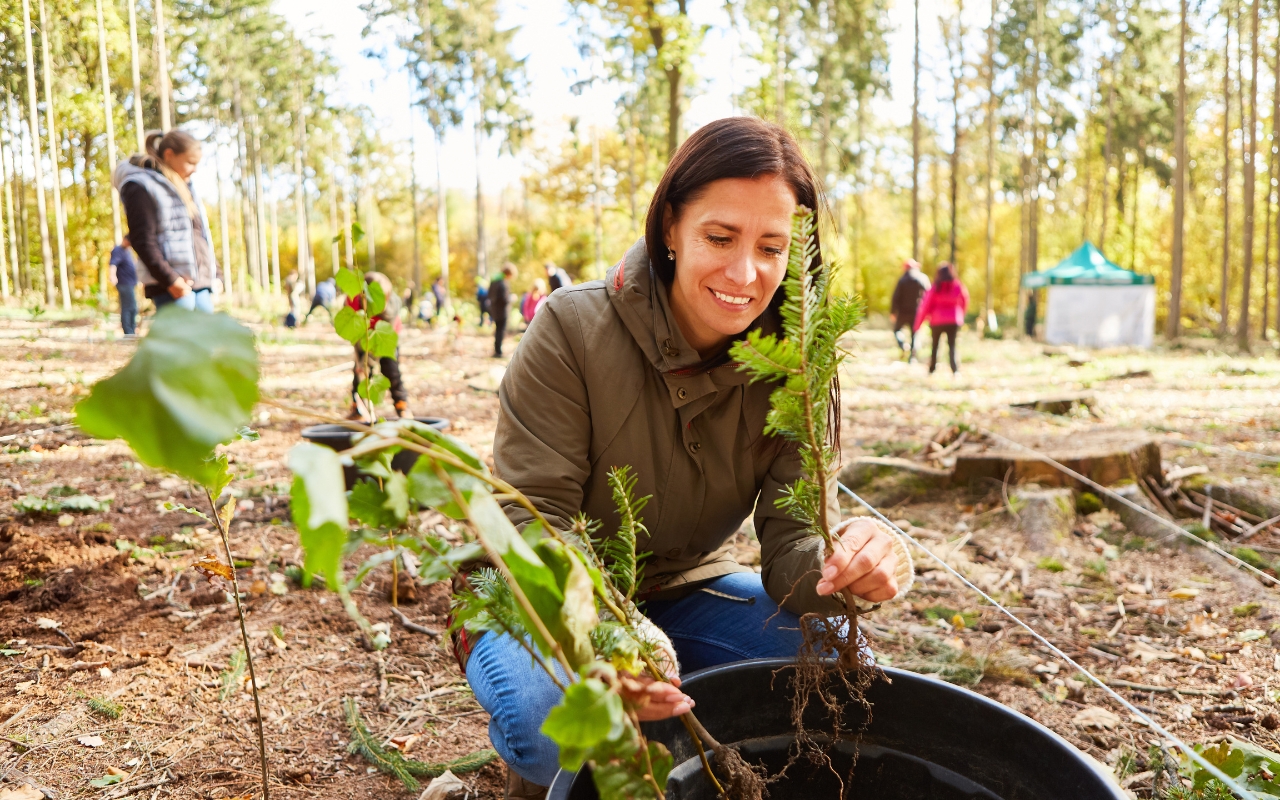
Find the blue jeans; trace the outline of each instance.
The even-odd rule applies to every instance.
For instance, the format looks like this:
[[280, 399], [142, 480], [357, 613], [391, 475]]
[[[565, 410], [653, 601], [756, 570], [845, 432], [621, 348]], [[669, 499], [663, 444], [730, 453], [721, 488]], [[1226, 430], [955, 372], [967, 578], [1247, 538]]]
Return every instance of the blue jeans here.
[[189, 292], [180, 298], [175, 298], [166, 292], [153, 297], [152, 301], [158, 310], [168, 305], [173, 305], [190, 310], [197, 310], [207, 313], [214, 313], [212, 290], [207, 288]]
[[[758, 573], [735, 573], [715, 579], [679, 600], [647, 603], [643, 610], [672, 640], [685, 673], [725, 663], [748, 659], [795, 656], [802, 640], [798, 616], [780, 608], [765, 592]], [[548, 787], [558, 770], [558, 747], [539, 731], [550, 709], [560, 702], [561, 692], [541, 668], [533, 664], [526, 650], [508, 635], [485, 634], [477, 641], [467, 663], [466, 676], [480, 704], [490, 715], [489, 737], [500, 757], [525, 780]], [[717, 596], [701, 589], [708, 589], [733, 598]]]
[[124, 334], [131, 335], [135, 334], [138, 305], [135, 285], [121, 285], [117, 286], [119, 298], [121, 326]]

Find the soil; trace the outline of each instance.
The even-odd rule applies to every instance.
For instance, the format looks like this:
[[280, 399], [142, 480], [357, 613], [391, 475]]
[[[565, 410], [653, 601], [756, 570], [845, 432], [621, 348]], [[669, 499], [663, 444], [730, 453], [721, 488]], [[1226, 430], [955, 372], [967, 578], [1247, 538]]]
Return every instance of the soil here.
[[[74, 402], [128, 359], [133, 347], [101, 327], [4, 319], [0, 332], [0, 669], [0, 772], [10, 784], [29, 782], [56, 797], [257, 797], [259, 764], [251, 701], [242, 681], [222, 680], [240, 643], [233, 603], [190, 566], [217, 543], [207, 521], [165, 503], [202, 508], [202, 497], [185, 482], [143, 467], [121, 443], [90, 440], [71, 425]], [[1275, 590], [1178, 541], [1135, 542], [1106, 511], [1077, 521], [1074, 534], [1049, 561], [1031, 554], [1003, 500], [1006, 487], [996, 480], [969, 488], [900, 490], [884, 512], [1099, 676], [1155, 688], [1118, 690], [1180, 736], [1200, 742], [1229, 732], [1277, 750], [1280, 607]], [[289, 517], [286, 453], [312, 418], [263, 404], [254, 423], [262, 439], [230, 445], [241, 498], [230, 537], [246, 599], [276, 797], [411, 798], [410, 792], [348, 750], [341, 700], [354, 697], [371, 732], [405, 744], [410, 758], [438, 763], [489, 747], [486, 720], [441, 638], [407, 630], [390, 607], [390, 575], [376, 571], [355, 596], [370, 621], [390, 623], [393, 642], [383, 654], [367, 653], [335, 595], [282, 578], [302, 557]], [[1159, 353], [1101, 352], [1077, 368], [1029, 343], [960, 340], [967, 354], [959, 377], [932, 376], [899, 360], [887, 330], [856, 335], [856, 357], [844, 375], [843, 454], [920, 458], [939, 429], [959, 422], [1019, 437], [1064, 436], [1110, 426], [1223, 447], [1210, 452], [1163, 443], [1168, 465], [1205, 465], [1217, 476], [1280, 494], [1277, 466], [1247, 455], [1280, 455], [1280, 367], [1275, 360], [1233, 358], [1192, 348]], [[902, 668], [939, 671], [1040, 721], [1100, 761], [1114, 765], [1126, 752], [1140, 755], [1131, 790], [1146, 795], [1145, 754], [1153, 735], [1046, 651], [917, 552], [917, 582], [909, 596], [864, 618], [862, 626], [879, 658]], [[402, 337], [402, 364], [415, 413], [450, 418], [451, 431], [488, 457], [497, 411], [496, 388], [504, 361], [492, 359], [490, 334], [408, 329]], [[350, 350], [319, 321], [298, 332], [258, 325], [264, 392], [289, 406], [340, 416], [348, 403]], [[45, 516], [18, 513], [14, 503], [64, 486], [111, 503], [108, 511]], [[447, 591], [401, 581], [398, 600], [407, 620], [434, 630], [444, 629]], [[1010, 407], [1010, 403], [1087, 389], [1095, 396], [1091, 413], [1057, 416]], [[502, 797], [503, 766], [496, 762], [462, 777], [476, 798]], [[1080, 713], [1096, 705], [1118, 715], [1112, 727], [1085, 727]], [[738, 537], [740, 562], [759, 564], [759, 549], [747, 529]], [[1280, 558], [1280, 535], [1255, 535], [1255, 550]], [[88, 783], [115, 770], [124, 780], [104, 789]], [[90, 705], [120, 709], [114, 720]]]

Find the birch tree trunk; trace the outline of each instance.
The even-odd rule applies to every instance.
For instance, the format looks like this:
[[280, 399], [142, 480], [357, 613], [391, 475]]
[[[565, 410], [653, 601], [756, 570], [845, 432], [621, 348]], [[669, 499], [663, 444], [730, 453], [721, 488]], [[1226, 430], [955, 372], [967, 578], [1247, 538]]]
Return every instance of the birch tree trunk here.
[[225, 292], [232, 304], [236, 302], [235, 297], [233, 275], [229, 250], [229, 218], [223, 188], [223, 183], [216, 146], [214, 152], [215, 188], [219, 214], [220, 240]]
[[1110, 189], [1110, 170], [1113, 146], [1116, 66], [1114, 57], [1110, 65], [1110, 76], [1108, 94], [1107, 119], [1105, 129], [1104, 149], [1102, 177], [1102, 203], [1101, 224], [1099, 236], [1099, 248], [1105, 255], [1108, 226], [1108, 214], [1111, 200]]
[[411, 187], [412, 261], [413, 291], [416, 296], [423, 291], [419, 245], [418, 187], [417, 182], [416, 139], [414, 121], [413, 85], [412, 73], [409, 73], [409, 89], [410, 93], [409, 118], [411, 169]]
[[157, 39], [158, 69], [158, 86], [161, 123], [162, 130], [166, 132], [172, 127], [170, 104], [170, 94], [171, 90], [168, 67], [168, 56], [165, 29], [164, 7], [163, 0], [154, 0], [154, 11]]
[[440, 268], [440, 273], [445, 289], [447, 306], [451, 297], [450, 280], [449, 247], [449, 236], [447, 216], [447, 199], [442, 178], [442, 132], [433, 126], [433, 134], [435, 142], [436, 164], [436, 201], [438, 245]]
[[141, 90], [139, 46], [138, 45], [136, 13], [136, 0], [126, 0], [128, 8], [128, 15], [131, 51], [131, 66], [133, 89], [133, 108], [137, 146], [137, 153], [145, 153], [145, 128], [143, 114], [143, 102]]
[[1187, 159], [1186, 132], [1186, 43], [1188, 8], [1189, 0], [1180, 0], [1179, 46], [1177, 104], [1175, 122], [1175, 151], [1176, 169], [1174, 179], [1175, 196], [1174, 201], [1173, 236], [1171, 251], [1171, 293], [1166, 325], [1166, 338], [1175, 341], [1180, 335], [1181, 300], [1183, 276]]
[[71, 302], [67, 260], [66, 223], [61, 194], [61, 177], [57, 128], [52, 86], [54, 82], [45, 0], [39, 0], [38, 6], [40, 17], [44, 96], [45, 95], [47, 139], [51, 170], [54, 211], [54, 221], [58, 261], [58, 274], [63, 310], [69, 310]]
[[46, 304], [53, 305], [56, 299], [52, 248], [49, 236], [46, 199], [44, 187], [43, 165], [40, 146], [33, 45], [31, 31], [30, 0], [23, 0], [23, 17], [29, 126], [34, 158], [33, 176], [36, 192], [36, 201]]
[[[109, 73], [102, 0], [95, 0], [97, 28], [105, 126], [105, 130], [109, 175], [114, 175], [117, 159], [115, 142], [113, 101]], [[121, 242], [122, 232], [119, 197], [113, 182], [111, 184], [111, 196], [113, 245]], [[107, 265], [101, 267], [99, 301], [104, 307], [107, 300]]]
[[788, 56], [787, 51], [787, 18], [789, 14], [789, 0], [778, 0], [777, 8], [778, 16], [776, 30], [775, 77], [775, 121], [778, 125], [785, 126], [786, 122], [786, 72]]
[[920, 256], [919, 241], [919, 179], [920, 157], [920, 120], [919, 115], [920, 85], [920, 33], [919, 10], [920, 0], [914, 0], [913, 7], [914, 33], [913, 81], [912, 124], [912, 204], [911, 231], [912, 241], [911, 250], [913, 259], [918, 261]]
[[8, 135], [9, 147], [0, 140], [0, 168], [3, 168], [4, 186], [5, 217], [0, 224], [7, 223], [8, 252], [13, 275], [13, 293], [20, 296], [23, 287], [18, 254], [14, 201], [14, 184], [17, 180], [16, 165], [12, 158], [12, 135], [9, 131], [9, 107], [6, 101], [3, 114], [5, 118], [4, 131]]
[[995, 95], [995, 68], [994, 57], [996, 45], [995, 32], [997, 9], [997, 0], [991, 0], [989, 25], [987, 31], [987, 47], [986, 62], [988, 97], [987, 112], [986, 190], [985, 194], [986, 212], [986, 236], [985, 241], [986, 255], [984, 312], [987, 328], [998, 330], [998, 323], [994, 308], [993, 294], [994, 288], [994, 249], [995, 225], [993, 212], [995, 185], [994, 163], [995, 143], [995, 118], [997, 107]]
[[1230, 67], [1231, 63], [1230, 52], [1231, 10], [1225, 1], [1222, 8], [1225, 16], [1223, 83], [1223, 95], [1224, 109], [1222, 146], [1223, 150], [1222, 187], [1222, 247], [1220, 277], [1219, 308], [1220, 318], [1218, 328], [1218, 336], [1225, 337], [1228, 331], [1229, 319], [1228, 295], [1229, 289], [1230, 223], [1230, 183], [1231, 161], [1230, 138], [1231, 96]]
[[[1268, 170], [1269, 178], [1267, 182], [1268, 208], [1270, 208], [1270, 199], [1275, 188], [1276, 174], [1275, 167], [1280, 155], [1280, 46], [1276, 46], [1276, 59], [1273, 70], [1274, 91], [1273, 96], [1271, 151], [1270, 165]], [[1276, 311], [1276, 326], [1280, 330], [1280, 253], [1278, 251], [1276, 291], [1277, 300]], [[1280, 198], [1278, 198], [1276, 220], [1276, 232], [1277, 248], [1280, 252]], [[1272, 41], [1280, 42], [1280, 20], [1277, 20], [1277, 38]], [[1267, 325], [1266, 309], [1264, 307], [1263, 327], [1265, 336]], [[1268, 223], [1267, 230], [1269, 236], [1272, 228]]]
[[[483, 130], [485, 113], [484, 102], [484, 77], [482, 62], [475, 73], [477, 104], [477, 116], [474, 133], [476, 192], [476, 260], [477, 278], [488, 276], [487, 257], [485, 242], [485, 226], [482, 181], [481, 153], [484, 132]], [[483, 54], [477, 54], [478, 60], [483, 61]]]
[[[272, 289], [275, 296], [281, 296], [281, 280], [279, 238], [278, 209], [278, 199], [274, 190], [271, 194], [270, 205], [271, 251]], [[336, 266], [334, 272], [336, 273]]]
[[1247, 152], [1244, 159], [1243, 171], [1244, 185], [1244, 213], [1243, 260], [1240, 314], [1237, 331], [1237, 344], [1243, 351], [1248, 352], [1251, 346], [1251, 288], [1254, 257], [1253, 248], [1255, 229], [1254, 222], [1256, 183], [1257, 127], [1258, 120], [1257, 105], [1259, 16], [1259, 0], [1251, 0], [1250, 60], [1251, 64], [1248, 110], [1245, 134], [1247, 138]]

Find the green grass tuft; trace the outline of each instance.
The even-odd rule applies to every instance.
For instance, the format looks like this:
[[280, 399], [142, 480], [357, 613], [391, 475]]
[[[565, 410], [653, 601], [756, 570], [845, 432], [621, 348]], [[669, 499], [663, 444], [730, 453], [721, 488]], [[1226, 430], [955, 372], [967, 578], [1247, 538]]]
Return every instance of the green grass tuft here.
[[94, 697], [88, 700], [88, 707], [95, 713], [113, 720], [119, 718], [123, 710], [122, 706], [108, 699], [100, 697]]

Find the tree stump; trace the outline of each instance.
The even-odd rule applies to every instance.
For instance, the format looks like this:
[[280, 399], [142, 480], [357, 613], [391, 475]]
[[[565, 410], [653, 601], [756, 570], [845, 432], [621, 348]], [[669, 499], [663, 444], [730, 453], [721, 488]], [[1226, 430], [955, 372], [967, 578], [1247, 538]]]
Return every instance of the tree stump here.
[[1035, 452], [988, 442], [967, 443], [957, 450], [953, 479], [954, 484], [979, 489], [1006, 482], [1013, 484], [1036, 483], [1043, 487], [1067, 487], [1080, 491], [1093, 490], [1037, 457], [1038, 452], [1107, 487], [1125, 481], [1139, 481], [1150, 475], [1163, 485], [1160, 446], [1144, 433], [1129, 430], [1103, 429], [1076, 432], [1054, 436], [1007, 436]]
[[1070, 414], [1076, 407], [1083, 407], [1091, 414], [1096, 401], [1096, 396], [1090, 392], [1077, 395], [1039, 398], [1034, 400], [1011, 404], [1011, 407], [1028, 409], [1058, 416]]
[[1070, 535], [1075, 519], [1074, 495], [1070, 489], [1059, 488], [1046, 490], [1029, 488], [1015, 492], [1011, 503], [1018, 516], [1023, 534], [1028, 546], [1034, 551], [1040, 553], [1051, 553]]

